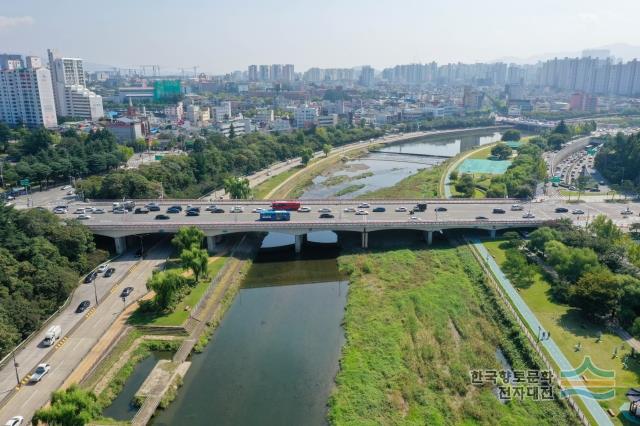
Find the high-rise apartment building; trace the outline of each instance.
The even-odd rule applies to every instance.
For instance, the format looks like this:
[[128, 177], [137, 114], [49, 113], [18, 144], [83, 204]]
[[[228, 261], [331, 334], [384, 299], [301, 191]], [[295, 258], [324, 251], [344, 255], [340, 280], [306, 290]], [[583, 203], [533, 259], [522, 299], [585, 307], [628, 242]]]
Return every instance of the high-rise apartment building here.
[[373, 68], [370, 66], [366, 65], [362, 67], [360, 76], [359, 83], [363, 86], [369, 87], [373, 85], [375, 72]]
[[270, 79], [270, 69], [269, 65], [260, 65], [259, 68], [259, 80], [262, 81], [269, 81]]
[[98, 95], [86, 88], [85, 76], [82, 59], [74, 58], [60, 57], [56, 51], [48, 50], [49, 64], [51, 71], [57, 114], [60, 116], [66, 116], [82, 118], [92, 120], [97, 120], [104, 116], [102, 97]]
[[294, 65], [292, 64], [285, 64], [283, 68], [283, 76], [282, 80], [286, 82], [291, 82], [295, 80], [295, 72]]
[[13, 70], [23, 67], [22, 56], [17, 54], [0, 54], [0, 69], [5, 70]]
[[249, 81], [258, 81], [258, 66], [256, 65], [249, 65], [248, 70], [248, 72], [247, 76]]
[[57, 126], [57, 118], [50, 70], [37, 65], [41, 63], [34, 57], [29, 57], [25, 68], [21, 60], [19, 67], [15, 62], [15, 58], [11, 59], [12, 63], [5, 62], [0, 70], [0, 121], [13, 125], [23, 124], [32, 127], [42, 126], [52, 128]]

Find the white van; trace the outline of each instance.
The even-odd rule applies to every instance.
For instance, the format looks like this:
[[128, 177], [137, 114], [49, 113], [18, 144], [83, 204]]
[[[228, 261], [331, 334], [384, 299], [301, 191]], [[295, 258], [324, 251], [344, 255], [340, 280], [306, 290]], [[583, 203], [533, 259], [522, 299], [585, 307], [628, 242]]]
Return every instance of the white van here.
[[514, 211], [521, 211], [525, 208], [521, 205], [519, 204], [515, 204], [511, 206], [511, 210]]
[[61, 336], [61, 327], [58, 325], [53, 325], [55, 326], [51, 326], [45, 335], [43, 342], [44, 346], [52, 346]]

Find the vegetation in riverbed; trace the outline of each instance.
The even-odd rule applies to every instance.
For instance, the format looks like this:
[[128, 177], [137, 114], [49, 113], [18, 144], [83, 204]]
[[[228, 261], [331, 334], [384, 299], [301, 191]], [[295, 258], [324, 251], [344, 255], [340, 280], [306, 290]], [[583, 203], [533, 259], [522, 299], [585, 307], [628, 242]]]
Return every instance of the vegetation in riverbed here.
[[341, 196], [354, 192], [358, 191], [366, 186], [365, 184], [354, 184], [346, 187], [336, 192], [334, 195], [338, 197]]
[[440, 178], [445, 169], [445, 163], [429, 168], [420, 170], [419, 172], [404, 179], [392, 186], [368, 192], [358, 197], [359, 198], [412, 199], [419, 198], [437, 198], [439, 195], [439, 188]]
[[538, 362], [526, 340], [485, 283], [481, 270], [466, 247], [442, 247], [432, 250], [395, 250], [379, 253], [346, 255], [339, 259], [341, 269], [350, 275], [351, 281], [344, 323], [347, 340], [336, 380], [337, 386], [330, 400], [329, 419], [333, 424], [484, 424], [554, 425], [578, 423], [562, 402], [515, 401], [505, 404], [500, 403], [489, 387], [475, 387], [470, 384], [470, 370], [501, 368], [495, 354], [496, 347], [501, 347], [513, 368], [534, 368]]
[[303, 168], [303, 166], [296, 166], [286, 171], [273, 176], [268, 179], [255, 187], [254, 187], [253, 191], [253, 195], [255, 199], [265, 199], [269, 193], [285, 181], [294, 174]]

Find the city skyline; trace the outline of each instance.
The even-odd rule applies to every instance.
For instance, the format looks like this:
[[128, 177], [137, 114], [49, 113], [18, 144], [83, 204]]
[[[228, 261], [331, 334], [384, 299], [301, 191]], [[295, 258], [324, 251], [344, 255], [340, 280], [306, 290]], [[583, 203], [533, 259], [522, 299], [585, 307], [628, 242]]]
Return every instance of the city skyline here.
[[640, 36], [634, 31], [633, 16], [640, 11], [640, 3], [625, 0], [618, 2], [615, 9], [591, 0], [585, 1], [569, 0], [560, 5], [546, 0], [536, 3], [536, 8], [523, 13], [521, 7], [502, 0], [479, 4], [460, 1], [432, 5], [412, 0], [399, 9], [386, 0], [373, 5], [358, 1], [342, 4], [332, 0], [319, 5], [305, 1], [284, 6], [270, 1], [247, 0], [239, 4], [212, 4], [191, 0], [177, 4], [163, 0], [152, 4], [128, 3], [117, 0], [98, 14], [87, 14], [69, 0], [49, 4], [39, 0], [6, 4], [0, 17], [0, 37], [6, 40], [2, 48], [7, 52], [45, 56], [46, 48], [58, 48], [89, 63], [135, 68], [141, 64], [158, 64], [162, 70], [192, 69], [196, 65], [200, 71], [217, 74], [246, 69], [249, 64], [292, 63], [299, 72], [312, 67], [331, 68], [348, 68], [369, 64], [378, 70], [402, 63], [494, 62], [549, 56], [622, 43], [632, 45], [626, 50], [634, 52], [633, 45], [640, 45]]

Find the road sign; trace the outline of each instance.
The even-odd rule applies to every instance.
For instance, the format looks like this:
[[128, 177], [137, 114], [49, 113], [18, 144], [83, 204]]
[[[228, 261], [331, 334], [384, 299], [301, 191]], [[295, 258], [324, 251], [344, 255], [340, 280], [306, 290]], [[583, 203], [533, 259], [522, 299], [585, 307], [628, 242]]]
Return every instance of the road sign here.
[[559, 183], [561, 182], [561, 178], [559, 176], [555, 176], [553, 177], [552, 177], [550, 181], [552, 182], [550, 183]]
[[29, 186], [30, 184], [30, 180], [28, 179], [21, 179], [20, 181], [20, 185], [24, 187]]

